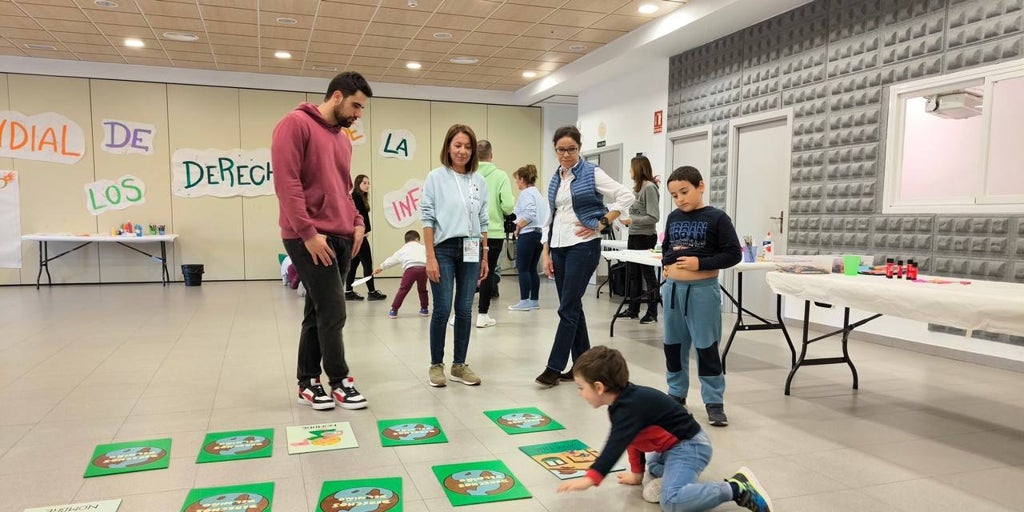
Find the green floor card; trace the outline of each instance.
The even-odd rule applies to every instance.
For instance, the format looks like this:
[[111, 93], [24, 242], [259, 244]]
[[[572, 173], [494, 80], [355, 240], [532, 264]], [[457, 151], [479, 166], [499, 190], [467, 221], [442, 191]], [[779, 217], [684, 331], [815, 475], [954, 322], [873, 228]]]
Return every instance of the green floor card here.
[[533, 407], [488, 411], [483, 413], [509, 434], [516, 434], [564, 429], [563, 426], [538, 409]]
[[168, 468], [170, 460], [171, 438], [106, 444], [96, 447], [84, 474], [86, 478], [91, 477]]
[[432, 466], [432, 470], [445, 492], [452, 506], [460, 506], [528, 498], [532, 496], [525, 487], [500, 460]]
[[[559, 479], [570, 479], [584, 476], [591, 465], [598, 458], [599, 452], [576, 439], [519, 447], [521, 451], [532, 458]], [[611, 471], [623, 471], [625, 467], [617, 464]]]
[[385, 478], [335, 481], [327, 481], [323, 483], [315, 512], [337, 512], [341, 511], [354, 512], [399, 512], [403, 511], [402, 486], [402, 479], [398, 477]]
[[180, 512], [271, 512], [275, 484], [271, 482], [265, 482], [221, 487], [199, 488], [190, 490]]
[[448, 441], [436, 417], [423, 417], [417, 418], [378, 420], [377, 425], [383, 447], [411, 445], [439, 443], [447, 443]]
[[320, 424], [301, 426], [289, 426], [286, 430], [289, 454], [296, 454], [359, 447], [349, 422], [338, 422], [336, 423]]
[[203, 463], [268, 457], [272, 457], [274, 430], [269, 428], [212, 433], [207, 434], [197, 458], [196, 463]]

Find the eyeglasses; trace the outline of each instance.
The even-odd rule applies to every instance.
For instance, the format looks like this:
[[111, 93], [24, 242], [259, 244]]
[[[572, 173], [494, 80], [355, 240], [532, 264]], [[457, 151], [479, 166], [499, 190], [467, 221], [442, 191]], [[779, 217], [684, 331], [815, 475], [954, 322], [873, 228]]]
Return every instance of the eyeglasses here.
[[579, 151], [579, 147], [569, 147], [571, 148], [556, 147], [555, 150], [557, 154], [562, 155], [569, 155], [574, 154]]

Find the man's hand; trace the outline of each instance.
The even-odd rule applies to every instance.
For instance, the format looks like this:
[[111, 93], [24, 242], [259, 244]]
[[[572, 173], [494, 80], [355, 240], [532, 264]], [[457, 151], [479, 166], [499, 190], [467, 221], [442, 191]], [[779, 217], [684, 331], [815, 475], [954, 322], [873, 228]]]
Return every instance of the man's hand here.
[[330, 266], [333, 262], [336, 255], [332, 248], [328, 245], [326, 235], [321, 234], [317, 234], [312, 238], [303, 242], [305, 246], [312, 258], [314, 265], [319, 265]]
[[682, 256], [676, 259], [678, 260], [672, 265], [676, 268], [692, 271], [699, 271], [699, 261], [697, 257], [689, 256]]
[[354, 259], [358, 253], [364, 240], [365, 227], [361, 226], [356, 226], [353, 235], [353, 244], [352, 248], [351, 257]]
[[628, 485], [641, 485], [643, 477], [643, 473], [621, 472], [617, 474], [619, 484]]
[[562, 484], [557, 488], [557, 492], [561, 493], [579, 491], [584, 491], [595, 485], [589, 477], [583, 477], [566, 482]]

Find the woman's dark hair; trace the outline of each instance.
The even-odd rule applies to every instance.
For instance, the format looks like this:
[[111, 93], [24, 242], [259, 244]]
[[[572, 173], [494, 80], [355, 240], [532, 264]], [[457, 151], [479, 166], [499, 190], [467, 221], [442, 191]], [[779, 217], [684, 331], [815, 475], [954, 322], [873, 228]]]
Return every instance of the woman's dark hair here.
[[618, 393], [624, 390], [628, 383], [629, 377], [628, 366], [620, 351], [602, 345], [591, 348], [583, 353], [576, 361], [573, 366], [573, 374], [580, 377], [585, 381], [591, 384], [600, 381], [608, 392]]
[[691, 166], [681, 166], [673, 171], [666, 182], [666, 187], [669, 182], [678, 181], [686, 181], [690, 183], [695, 187], [698, 187], [703, 180], [702, 176], [699, 170]]
[[369, 85], [363, 76], [356, 72], [343, 72], [335, 76], [331, 81], [325, 95], [324, 101], [330, 100], [335, 91], [341, 91], [343, 96], [347, 97], [353, 95], [357, 91], [362, 91], [367, 98], [373, 97], [372, 91]]
[[631, 159], [631, 176], [634, 182], [634, 192], [639, 193], [645, 181], [655, 182], [651, 165], [647, 157], [643, 156], [636, 156]]
[[565, 137], [571, 137], [575, 141], [577, 145], [581, 145], [581, 135], [578, 129], [574, 126], [562, 126], [554, 131], [553, 144], [557, 144], [559, 140]]
[[452, 160], [450, 154], [450, 146], [455, 136], [461, 133], [466, 134], [469, 138], [469, 147], [471, 151], [470, 161], [466, 164], [466, 173], [473, 173], [477, 168], [479, 160], [477, 149], [477, 139], [475, 133], [469, 126], [461, 124], [454, 124], [448, 130], [441, 151], [440, 160], [443, 165], [448, 168], [452, 168]]
[[528, 164], [521, 167], [515, 171], [514, 176], [516, 176], [523, 180], [527, 185], [531, 186], [535, 185], [538, 175], [537, 169], [533, 164]]
[[363, 207], [368, 211], [370, 210], [370, 203], [368, 199], [368, 194], [361, 189], [362, 182], [369, 179], [367, 175], [361, 174], [356, 176], [352, 192], [354, 198], [357, 196], [361, 199]]

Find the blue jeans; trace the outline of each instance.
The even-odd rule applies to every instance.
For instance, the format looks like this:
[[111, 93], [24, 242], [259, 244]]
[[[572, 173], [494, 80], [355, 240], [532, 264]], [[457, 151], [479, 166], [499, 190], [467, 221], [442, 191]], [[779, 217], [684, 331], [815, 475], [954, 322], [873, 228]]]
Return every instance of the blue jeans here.
[[691, 346], [695, 347], [702, 399], [705, 404], [722, 404], [726, 385], [719, 350], [722, 326], [721, 315], [721, 293], [716, 277], [692, 281], [667, 280], [662, 287], [664, 310], [664, 349], [666, 358], [668, 393], [677, 397], [686, 399], [689, 385], [689, 358]]
[[564, 370], [570, 355], [574, 361], [590, 347], [585, 317], [581, 301], [591, 278], [597, 267], [600, 259], [600, 238], [566, 247], [551, 248], [549, 252], [553, 264], [556, 287], [559, 297], [559, 306], [558, 310], [559, 322], [546, 368], [559, 372]]
[[698, 483], [697, 478], [707, 466], [712, 456], [712, 447], [705, 432], [701, 431], [691, 439], [680, 441], [667, 451], [662, 453], [648, 453], [647, 471], [654, 477], [663, 478], [660, 502], [662, 510], [666, 512], [698, 512], [712, 509], [721, 504], [732, 500], [732, 489], [727, 482], [714, 482]]
[[436, 283], [431, 281], [434, 306], [429, 329], [431, 365], [443, 363], [447, 324], [453, 305], [453, 286], [454, 290], [455, 323], [454, 328], [454, 364], [465, 364], [472, 325], [472, 304], [480, 272], [480, 262], [463, 262], [463, 238], [452, 238], [435, 245], [434, 250], [440, 273], [440, 280]]
[[539, 293], [540, 277], [538, 273], [538, 263], [542, 253], [541, 231], [533, 231], [519, 234], [516, 241], [516, 266], [518, 275], [521, 300], [539, 300]]

